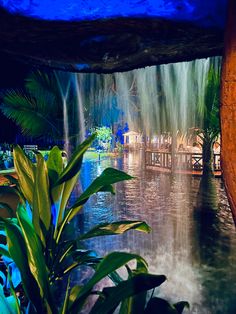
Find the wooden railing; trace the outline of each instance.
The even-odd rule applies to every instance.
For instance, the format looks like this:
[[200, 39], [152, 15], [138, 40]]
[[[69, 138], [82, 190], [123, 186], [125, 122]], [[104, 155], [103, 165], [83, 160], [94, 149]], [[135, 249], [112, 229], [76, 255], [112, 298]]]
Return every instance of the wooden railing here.
[[[145, 162], [146, 166], [158, 167], [160, 168], [169, 169], [184, 170], [201, 171], [203, 166], [203, 161], [202, 154], [200, 153], [178, 152], [173, 155], [169, 152], [155, 151], [147, 150], [145, 153]], [[213, 167], [214, 171], [221, 171], [220, 164], [220, 154], [214, 154], [213, 163]]]

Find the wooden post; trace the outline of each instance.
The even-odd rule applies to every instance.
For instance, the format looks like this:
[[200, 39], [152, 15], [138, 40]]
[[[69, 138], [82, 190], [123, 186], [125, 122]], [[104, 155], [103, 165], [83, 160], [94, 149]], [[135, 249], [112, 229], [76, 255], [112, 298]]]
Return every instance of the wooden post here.
[[228, 14], [227, 23], [225, 31], [225, 46], [221, 77], [221, 107], [220, 111], [221, 121], [221, 137], [222, 141], [221, 152], [221, 162], [226, 190], [232, 211], [235, 223], [236, 223], [236, 0], [229, 0], [228, 5]]

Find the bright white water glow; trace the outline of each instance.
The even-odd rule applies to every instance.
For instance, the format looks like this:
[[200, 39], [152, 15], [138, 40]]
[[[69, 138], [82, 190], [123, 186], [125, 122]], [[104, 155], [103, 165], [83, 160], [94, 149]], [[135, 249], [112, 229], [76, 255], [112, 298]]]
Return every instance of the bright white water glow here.
[[[84, 117], [83, 104], [81, 95], [82, 93], [80, 87], [79, 79], [80, 79], [76, 74], [72, 75], [74, 76], [75, 87], [76, 95], [77, 111], [79, 128], [79, 143], [81, 143], [85, 138], [85, 121]], [[83, 79], [82, 77], [81, 79]]]
[[220, 66], [220, 58], [211, 58], [179, 63], [148, 67], [123, 73], [107, 74], [77, 74], [80, 82], [81, 101], [85, 106], [87, 127], [93, 126], [121, 124], [128, 122], [130, 130], [141, 132], [149, 136], [169, 132], [174, 134], [178, 131], [185, 135], [188, 129], [196, 126], [196, 112], [202, 106], [204, 98], [208, 72], [211, 65], [217, 68]]
[[69, 122], [68, 118], [67, 101], [70, 86], [70, 82], [68, 81], [65, 87], [62, 83], [61, 83], [59, 75], [55, 72], [55, 74], [57, 81], [58, 87], [60, 91], [61, 96], [63, 105], [63, 124], [64, 142], [64, 147], [65, 151], [69, 152]]

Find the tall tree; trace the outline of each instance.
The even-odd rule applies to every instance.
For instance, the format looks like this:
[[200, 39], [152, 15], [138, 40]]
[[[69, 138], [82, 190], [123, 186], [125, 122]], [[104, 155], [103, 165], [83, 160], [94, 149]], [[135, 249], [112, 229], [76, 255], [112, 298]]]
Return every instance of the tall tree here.
[[203, 176], [207, 176], [209, 174], [213, 174], [213, 146], [220, 133], [219, 107], [220, 81], [220, 67], [217, 65], [215, 66], [212, 64], [209, 69], [206, 85], [205, 93], [204, 102], [199, 106], [198, 117], [201, 122], [201, 126], [197, 132], [202, 141], [203, 165]]
[[218, 66], [211, 65], [208, 75], [203, 106], [200, 107], [199, 114], [199, 118], [202, 119], [202, 128], [197, 132], [202, 141], [203, 165], [203, 174], [200, 183], [199, 191], [198, 196], [198, 202], [197, 207], [202, 209], [210, 213], [214, 210], [217, 210], [218, 206], [216, 189], [214, 180], [213, 157], [214, 152], [213, 147], [214, 143], [218, 137], [220, 132], [219, 111], [219, 104], [220, 82], [220, 67]]

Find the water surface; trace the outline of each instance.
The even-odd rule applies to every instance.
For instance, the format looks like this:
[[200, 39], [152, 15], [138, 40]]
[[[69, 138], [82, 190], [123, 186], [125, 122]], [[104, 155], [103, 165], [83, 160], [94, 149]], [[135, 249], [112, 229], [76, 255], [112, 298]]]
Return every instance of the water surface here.
[[86, 232], [95, 225], [103, 222], [127, 219], [134, 220], [145, 220], [152, 228], [152, 232], [148, 234], [132, 231], [120, 236], [108, 236], [86, 241], [87, 248], [95, 249], [102, 255], [114, 250], [128, 251], [140, 254], [148, 261], [150, 271], [159, 274], [165, 274], [169, 280], [156, 290], [160, 297], [164, 297], [174, 303], [183, 300], [189, 301], [191, 308], [188, 313], [211, 314], [231, 314], [236, 313], [236, 240], [235, 229], [225, 193], [221, 179], [215, 179], [216, 191], [215, 199], [218, 205], [218, 212], [203, 212], [196, 207], [198, 190], [200, 179], [187, 176], [173, 176], [144, 169], [141, 153], [130, 153], [118, 158], [108, 158], [100, 161], [85, 161], [82, 173], [82, 183], [83, 189], [107, 167], [111, 166], [125, 171], [136, 178], [131, 181], [121, 182], [116, 185], [116, 196], [105, 193], [99, 193], [90, 199], [79, 216], [78, 224], [80, 232]]

